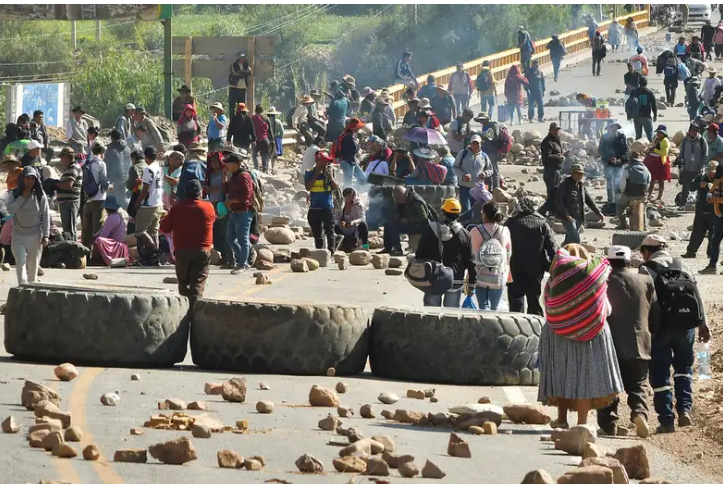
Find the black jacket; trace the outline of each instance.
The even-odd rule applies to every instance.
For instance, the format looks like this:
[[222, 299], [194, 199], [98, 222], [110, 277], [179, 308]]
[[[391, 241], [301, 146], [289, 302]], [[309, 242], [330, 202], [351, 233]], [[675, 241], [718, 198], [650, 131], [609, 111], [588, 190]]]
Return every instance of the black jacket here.
[[557, 250], [557, 245], [553, 238], [551, 229], [546, 219], [538, 213], [520, 214], [508, 219], [505, 225], [510, 231], [512, 250], [510, 269], [514, 280], [515, 274], [529, 274], [540, 275], [547, 272]]
[[[709, 190], [708, 185], [714, 183], [715, 179], [710, 177], [704, 172], [693, 179], [689, 186], [689, 191], [696, 191], [696, 213], [703, 214], [709, 214], [714, 213], [714, 204], [708, 202], [707, 197]], [[705, 187], [701, 187], [701, 183], [705, 183]]]
[[[600, 141], [599, 148], [600, 155], [603, 162], [607, 163], [608, 166], [613, 166], [618, 167], [629, 160], [629, 150], [626, 137], [623, 133], [617, 132], [613, 138], [607, 133], [602, 136]], [[610, 159], [614, 157], [618, 160], [614, 163], [610, 163]]]
[[556, 137], [549, 133], [542, 141], [540, 147], [543, 167], [560, 169], [565, 159], [564, 152], [559, 137]]
[[[416, 257], [441, 262], [444, 266], [452, 268], [454, 272], [455, 286], [459, 287], [465, 281], [465, 271], [469, 279], [469, 285], [473, 287], [476, 283], [476, 269], [472, 252], [470, 234], [461, 224], [454, 222], [450, 224], [442, 223], [431, 223], [423, 232], [415, 253]], [[439, 251], [439, 240], [437, 228], [442, 236], [442, 255]]]
[[657, 118], [657, 100], [654, 93], [648, 87], [638, 87], [632, 91], [631, 96], [637, 96], [639, 103], [639, 110], [638, 117], [645, 118], [649, 118], [653, 119]]
[[256, 140], [253, 124], [251, 120], [251, 116], [247, 114], [235, 114], [232, 118], [227, 131], [226, 142], [232, 142], [236, 146], [248, 145], [249, 144]]
[[704, 44], [712, 44], [715, 31], [715, 27], [711, 25], [704, 24], [701, 29], [701, 39]]
[[624, 75], [624, 82], [626, 86], [631, 86], [634, 88], [638, 88], [640, 80], [642, 76], [638, 72], [634, 71], [635, 72], [626, 72]]
[[584, 219], [584, 206], [586, 205], [596, 214], [601, 215], [600, 211], [587, 191], [583, 184], [579, 184], [574, 181], [572, 176], [567, 176], [557, 188], [555, 194], [555, 204], [557, 209], [558, 217], [564, 220], [569, 215], [579, 223]]

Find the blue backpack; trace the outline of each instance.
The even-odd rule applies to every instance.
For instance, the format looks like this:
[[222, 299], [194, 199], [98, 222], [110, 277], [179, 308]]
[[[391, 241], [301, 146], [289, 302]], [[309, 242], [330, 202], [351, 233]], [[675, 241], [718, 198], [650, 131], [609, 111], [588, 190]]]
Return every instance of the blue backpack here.
[[666, 63], [665, 68], [664, 66], [663, 72], [664, 76], [668, 77], [671, 76], [679, 76], [679, 67], [674, 64]]
[[678, 80], [683, 81], [688, 78], [691, 77], [691, 73], [687, 66], [683, 63], [682, 62], [678, 64]]
[[[176, 196], [178, 200], [184, 199], [187, 184], [192, 180], [197, 180], [201, 183], [202, 187], [206, 182], [205, 178], [206, 168], [205, 164], [201, 161], [195, 160], [187, 161], [183, 164], [181, 174], [176, 189]], [[197, 168], [198, 168], [197, 164], [200, 164], [202, 168], [201, 173], [201, 178], [199, 179]]]

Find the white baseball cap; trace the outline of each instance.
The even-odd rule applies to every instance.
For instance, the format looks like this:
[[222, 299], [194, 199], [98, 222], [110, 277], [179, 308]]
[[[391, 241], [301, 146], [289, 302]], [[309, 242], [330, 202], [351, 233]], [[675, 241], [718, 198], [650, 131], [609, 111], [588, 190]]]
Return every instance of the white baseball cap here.
[[624, 246], [610, 246], [607, 252], [607, 258], [611, 260], [624, 260], [628, 261], [631, 260], [631, 248]]
[[470, 144], [471, 143], [476, 142], [481, 144], [482, 142], [482, 138], [478, 135], [473, 135], [471, 138]]
[[31, 150], [41, 148], [44, 146], [42, 144], [35, 140], [31, 140], [28, 144], [26, 149], [30, 151]]
[[664, 247], [668, 244], [665, 238], [659, 235], [655, 234], [651, 234], [646, 236], [641, 245], [641, 246], [656, 247]]
[[125, 110], [127, 111], [131, 110], [135, 110], [136, 108], [134, 104], [130, 103], [129, 103], [125, 105]]

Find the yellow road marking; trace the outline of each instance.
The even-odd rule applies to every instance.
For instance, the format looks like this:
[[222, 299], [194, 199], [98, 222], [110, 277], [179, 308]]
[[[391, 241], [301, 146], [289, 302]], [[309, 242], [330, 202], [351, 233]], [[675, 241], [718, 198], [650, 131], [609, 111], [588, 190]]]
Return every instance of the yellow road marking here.
[[[248, 279], [245, 280], [217, 294], [214, 298], [217, 299], [221, 299], [233, 296], [237, 291], [248, 285]], [[266, 273], [270, 275], [280, 273], [283, 269], [282, 267], [278, 267], [267, 272]]]
[[[60, 480], [75, 483], [80, 483], [80, 478], [74, 468], [69, 459], [63, 459], [53, 456], [51, 456], [52, 461]], [[53, 381], [49, 386], [54, 391], [58, 391], [59, 381]], [[73, 421], [73, 425], [77, 425], [75, 421]]]

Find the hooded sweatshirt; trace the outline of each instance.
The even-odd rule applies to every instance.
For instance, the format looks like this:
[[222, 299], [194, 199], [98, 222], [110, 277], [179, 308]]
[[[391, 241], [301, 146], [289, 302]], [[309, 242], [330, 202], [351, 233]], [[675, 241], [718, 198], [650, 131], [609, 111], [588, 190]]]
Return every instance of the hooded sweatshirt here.
[[528, 80], [521, 74], [517, 65], [513, 65], [509, 70], [504, 89], [508, 104], [523, 105], [523, 100], [522, 87], [528, 85]]
[[[24, 168], [23, 172], [20, 177], [18, 187], [8, 193], [7, 212], [14, 217], [14, 224], [13, 233], [19, 236], [34, 236], [49, 237], [50, 229], [50, 216], [48, 203], [44, 192], [42, 191], [39, 173], [35, 168], [29, 166]], [[25, 188], [25, 177], [31, 175], [36, 178], [36, 185], [27, 199], [21, 195]]]

